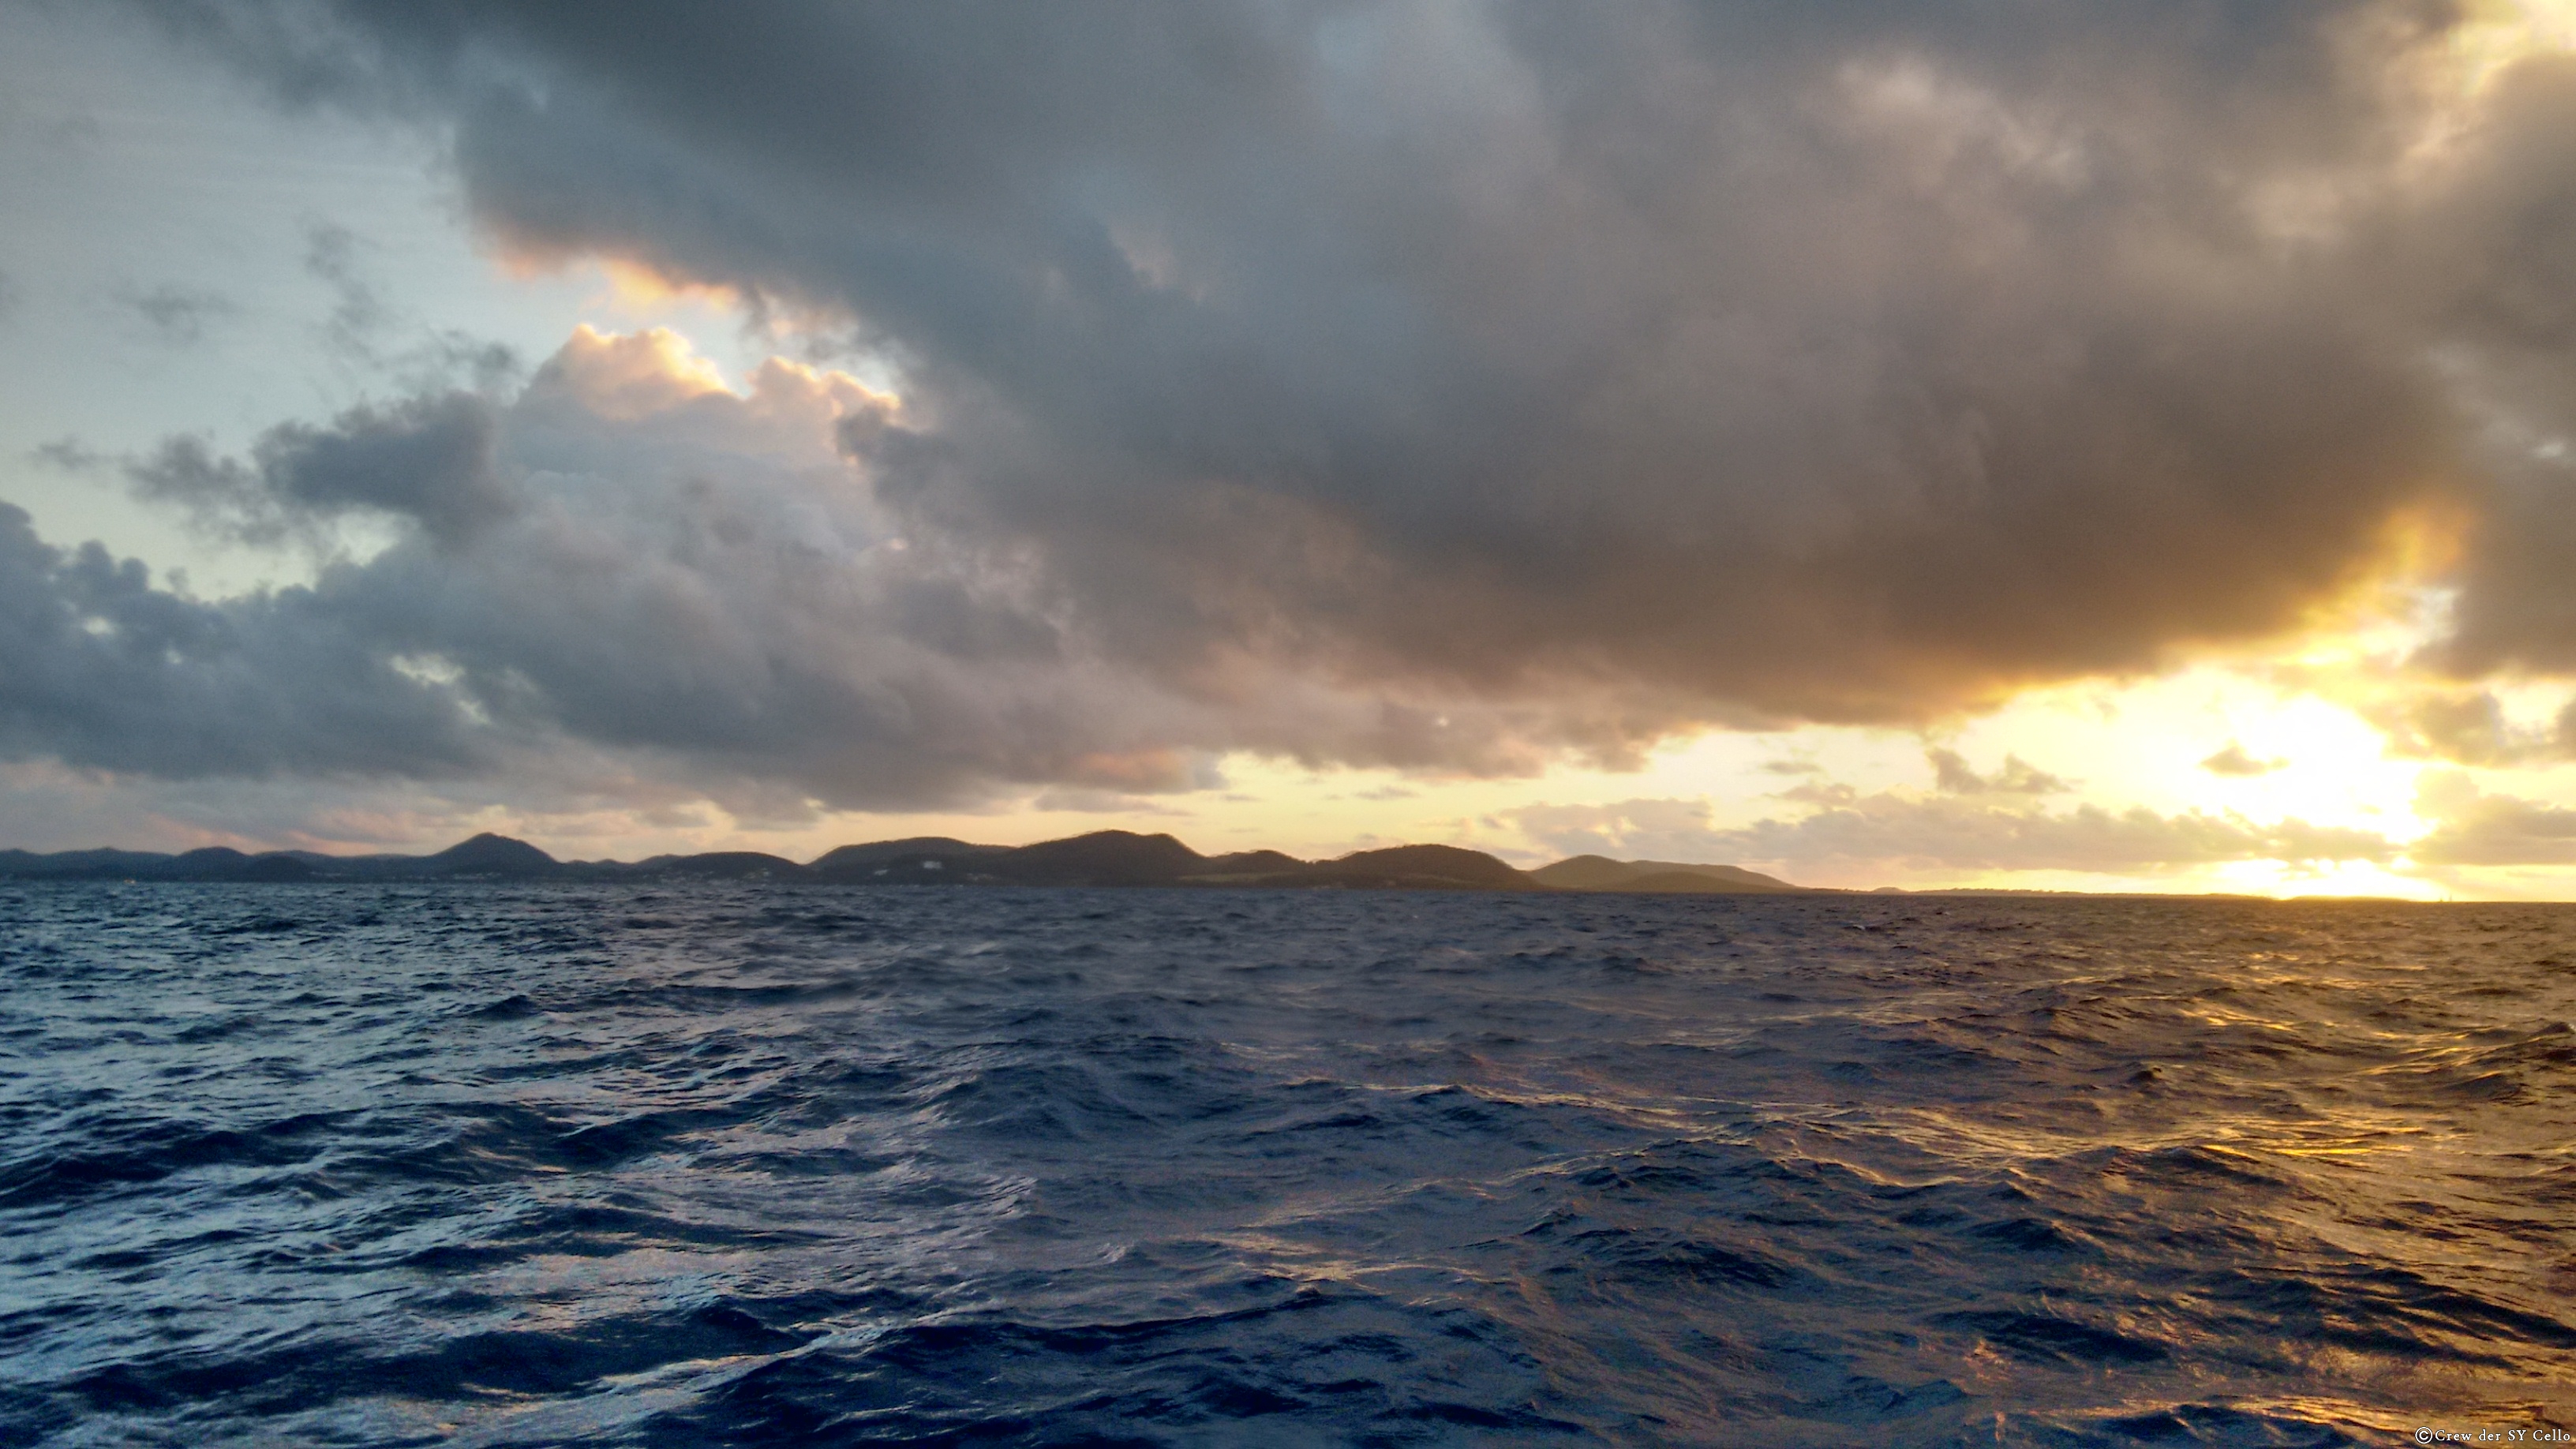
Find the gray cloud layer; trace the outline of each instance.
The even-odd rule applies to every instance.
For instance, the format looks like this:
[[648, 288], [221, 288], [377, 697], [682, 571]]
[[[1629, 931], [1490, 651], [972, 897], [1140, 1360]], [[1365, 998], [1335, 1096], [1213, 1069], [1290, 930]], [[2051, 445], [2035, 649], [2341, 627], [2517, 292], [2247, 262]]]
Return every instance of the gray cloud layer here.
[[[773, 362], [741, 397], [707, 382], [673, 338], [582, 332], [511, 398], [454, 391], [269, 430], [239, 459], [183, 437], [126, 466], [138, 493], [187, 506], [204, 527], [253, 543], [300, 542], [325, 561], [313, 586], [209, 604], [154, 587], [140, 563], [48, 548], [13, 510], [0, 559], [0, 679], [6, 679], [6, 748], [106, 769], [183, 777], [272, 772], [430, 774], [522, 768], [535, 752], [625, 751], [639, 779], [667, 772], [734, 793], [763, 780], [842, 806], [903, 807], [960, 801], [1001, 786], [1055, 783], [1122, 792], [1211, 784], [1207, 751], [1244, 747], [1375, 763], [1479, 761], [1496, 768], [1525, 728], [1494, 710], [1439, 714], [1376, 694], [1335, 693], [1280, 671], [1239, 670], [1214, 693], [1178, 694], [1106, 655], [1025, 567], [973, 547], [906, 537], [836, 448], [860, 424], [882, 430], [894, 404], [847, 379]], [[391, 544], [359, 559], [340, 525], [362, 519]]]
[[841, 320], [904, 368], [905, 408], [844, 417], [839, 444], [866, 484], [864, 534], [813, 547], [801, 527], [836, 508], [742, 482], [738, 455], [682, 484], [586, 423], [579, 467], [544, 463], [543, 378], [501, 423], [480, 400], [432, 397], [269, 434], [246, 462], [165, 449], [142, 484], [252, 536], [359, 509], [414, 521], [406, 543], [311, 595], [357, 646], [442, 659], [432, 694], [489, 719], [814, 781], [841, 799], [925, 799], [987, 778], [1145, 784], [1189, 750], [1249, 744], [1321, 758], [1505, 767], [1567, 743], [1618, 759], [1660, 731], [1698, 722], [1919, 720], [2027, 680], [2151, 665], [2172, 645], [2268, 631], [2353, 576], [2397, 510], [2433, 502], [2487, 519], [2467, 562], [2457, 663], [2576, 669], [2569, 465], [2546, 454], [2576, 401], [2576, 64], [2527, 61], [2453, 134], [2424, 86], [2451, 14], [2435, 4], [2353, 4], [1436, 7], [815, 5], [168, 4], [150, 9], [295, 104], [393, 116], [444, 129], [473, 215], [523, 254], [616, 254]]
[[396, 514], [414, 520], [441, 544], [458, 545], [511, 510], [513, 499], [496, 473], [494, 409], [474, 393], [450, 392], [385, 409], [361, 407], [343, 415], [328, 429], [290, 423], [269, 430], [254, 447], [252, 464], [214, 457], [197, 438], [173, 438], [131, 472], [140, 495], [185, 504], [204, 522], [251, 543], [273, 543], [299, 529], [359, 510]]
[[76, 765], [167, 775], [433, 773], [467, 767], [477, 759], [456, 702], [404, 675], [326, 591], [299, 590], [216, 606], [193, 602], [152, 587], [140, 563], [114, 560], [95, 543], [66, 553], [38, 540], [25, 511], [0, 503], [0, 724], [0, 753], [50, 755]]

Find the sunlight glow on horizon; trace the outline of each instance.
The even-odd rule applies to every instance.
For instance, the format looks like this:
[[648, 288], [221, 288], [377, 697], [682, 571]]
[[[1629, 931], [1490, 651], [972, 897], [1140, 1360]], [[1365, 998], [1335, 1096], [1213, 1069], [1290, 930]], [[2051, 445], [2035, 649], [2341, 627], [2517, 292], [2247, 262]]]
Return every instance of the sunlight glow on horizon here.
[[[2381, 566], [2314, 610], [2302, 630], [2128, 679], [2082, 679], [2024, 689], [1985, 713], [1915, 728], [1814, 726], [1772, 732], [1700, 731], [1664, 740], [1631, 772], [1559, 760], [1532, 776], [1498, 779], [1380, 769], [1321, 769], [1237, 752], [1213, 761], [1223, 786], [1169, 794], [1041, 790], [979, 810], [886, 813], [730, 808], [711, 799], [642, 813], [628, 807], [541, 814], [495, 806], [425, 817], [348, 812], [280, 843], [194, 830], [198, 843], [326, 849], [411, 848], [486, 829], [529, 837], [566, 858], [634, 857], [669, 851], [752, 848], [803, 859], [852, 841], [930, 833], [1011, 845], [1109, 827], [1170, 832], [1207, 853], [1268, 846], [1312, 859], [1406, 841], [1460, 844], [1531, 866], [1566, 852], [1545, 843], [1522, 812], [1611, 808], [1642, 799], [1700, 813], [1713, 841], [1766, 820], [1793, 822], [1836, 809], [2021, 811], [2047, 820], [2084, 807], [2275, 828], [2286, 822], [2369, 832], [2400, 848], [2438, 827], [2416, 809], [2429, 761], [2401, 758], [2366, 714], [2378, 701], [2416, 687], [2403, 662], [2439, 635], [2448, 620], [2438, 574], [2456, 550], [2441, 522], [2409, 514], [2394, 521]], [[2436, 898], [2480, 889], [2477, 873], [2426, 873], [2405, 861], [2237, 859], [2159, 869], [1945, 868], [1888, 860], [1756, 859], [1735, 851], [1722, 859], [1809, 885], [2004, 888]], [[586, 321], [565, 341], [563, 357], [583, 359], [587, 406], [639, 418], [690, 396], [754, 398], [767, 371], [899, 407], [859, 377], [775, 354], [746, 360], [740, 384], [672, 321], [646, 321], [623, 331]], [[1944, 801], [1927, 762], [1931, 749], [1951, 750], [1996, 782], [2008, 761], [2063, 783], [2061, 790]], [[2559, 696], [2534, 685], [2511, 698], [2518, 716], [2539, 718]], [[1639, 844], [1634, 854], [1689, 859], [1689, 849]], [[2209, 761], [2242, 757], [2239, 774], [2216, 773]], [[682, 289], [637, 296], [707, 300]]]

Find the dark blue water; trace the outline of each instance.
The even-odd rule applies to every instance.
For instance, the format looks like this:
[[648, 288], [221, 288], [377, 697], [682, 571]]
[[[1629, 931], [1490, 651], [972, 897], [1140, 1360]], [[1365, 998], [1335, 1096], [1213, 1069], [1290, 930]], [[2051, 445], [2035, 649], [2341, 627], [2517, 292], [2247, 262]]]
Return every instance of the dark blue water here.
[[1718, 899], [1130, 891], [59, 886], [0, 890], [0, 1441], [15, 1444], [2316, 1444], [2413, 1442], [2414, 1429], [2532, 1435], [2576, 1418], [2576, 912], [2560, 908], [2062, 900]]

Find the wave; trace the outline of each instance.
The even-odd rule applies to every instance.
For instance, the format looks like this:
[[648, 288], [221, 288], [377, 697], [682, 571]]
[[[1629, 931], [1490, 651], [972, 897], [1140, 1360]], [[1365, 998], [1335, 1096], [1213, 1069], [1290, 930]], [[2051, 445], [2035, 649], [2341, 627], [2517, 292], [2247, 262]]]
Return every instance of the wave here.
[[2561, 1247], [2576, 1209], [2576, 910], [2337, 903], [1468, 896], [1120, 891], [867, 892], [814, 887], [58, 886], [7, 890], [0, 973], [0, 1441], [35, 1444], [1489, 1444], [2380, 1444], [2418, 1427], [2525, 1432], [2576, 1422], [2576, 1261]]

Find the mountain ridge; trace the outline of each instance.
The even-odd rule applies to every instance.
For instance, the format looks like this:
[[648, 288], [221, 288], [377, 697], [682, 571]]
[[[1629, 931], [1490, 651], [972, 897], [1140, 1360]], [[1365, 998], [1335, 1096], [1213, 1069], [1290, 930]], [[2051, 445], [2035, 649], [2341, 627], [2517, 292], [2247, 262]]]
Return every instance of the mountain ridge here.
[[1770, 894], [1805, 890], [1770, 876], [1731, 866], [1645, 860], [1619, 862], [1599, 855], [1586, 854], [1565, 859], [1529, 872], [1534, 878], [1561, 889], [1655, 893]]
[[943, 837], [918, 837], [836, 847], [807, 864], [752, 850], [663, 855], [636, 862], [559, 860], [528, 842], [486, 831], [431, 855], [334, 856], [304, 850], [251, 853], [211, 846], [176, 854], [97, 849], [49, 853], [0, 849], [0, 880], [158, 880], [212, 882], [748, 880], [854, 885], [1005, 885], [1039, 887], [1191, 887], [1761, 894], [1804, 893], [1806, 889], [1736, 867], [1581, 856], [1525, 872], [1485, 852], [1441, 844], [1412, 844], [1357, 851], [1330, 860], [1308, 861], [1269, 849], [1204, 856], [1170, 834], [1106, 830], [1014, 847], [985, 845]]

